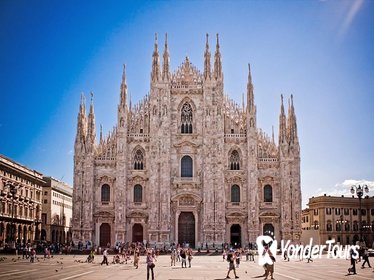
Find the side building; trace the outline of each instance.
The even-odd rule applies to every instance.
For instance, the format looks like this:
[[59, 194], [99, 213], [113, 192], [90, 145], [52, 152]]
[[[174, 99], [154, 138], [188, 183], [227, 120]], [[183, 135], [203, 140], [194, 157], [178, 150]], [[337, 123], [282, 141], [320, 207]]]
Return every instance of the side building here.
[[309, 199], [308, 208], [302, 211], [302, 235], [301, 242], [308, 243], [311, 236], [319, 244], [325, 244], [327, 240], [335, 239], [339, 243], [343, 245], [354, 244], [361, 239], [365, 241], [367, 246], [372, 247], [374, 240], [374, 197], [365, 196], [361, 201], [361, 216], [360, 213], [360, 203], [358, 198], [342, 196], [338, 197], [323, 195], [325, 196], [313, 197]]
[[62, 243], [70, 243], [72, 239], [71, 227], [72, 219], [72, 197], [73, 191], [72, 187], [67, 184], [52, 177], [44, 177], [45, 184], [43, 186], [43, 195], [42, 218], [42, 222], [41, 239], [53, 243], [57, 242]]
[[9, 246], [14, 246], [15, 242], [19, 243], [30, 242], [40, 239], [41, 219], [41, 210], [42, 188], [44, 183], [42, 174], [36, 171], [22, 165], [0, 154], [0, 247]]

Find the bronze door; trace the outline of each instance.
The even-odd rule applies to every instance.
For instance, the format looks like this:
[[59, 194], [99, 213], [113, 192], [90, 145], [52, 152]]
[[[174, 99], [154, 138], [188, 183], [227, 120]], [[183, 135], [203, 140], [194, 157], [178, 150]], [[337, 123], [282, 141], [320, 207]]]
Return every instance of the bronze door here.
[[178, 223], [178, 240], [179, 244], [184, 245], [182, 244], [189, 245], [189, 247], [194, 248], [195, 246], [195, 218], [192, 212], [182, 212], [179, 216]]
[[239, 224], [235, 224], [231, 226], [230, 231], [230, 241], [231, 245], [235, 248], [240, 248], [241, 246], [241, 226]]
[[132, 241], [133, 242], [143, 242], [143, 226], [140, 224], [134, 224], [133, 228]]
[[110, 225], [107, 223], [103, 223], [100, 227], [100, 245], [101, 247], [105, 247], [109, 244], [110, 246], [110, 242], [111, 230]]

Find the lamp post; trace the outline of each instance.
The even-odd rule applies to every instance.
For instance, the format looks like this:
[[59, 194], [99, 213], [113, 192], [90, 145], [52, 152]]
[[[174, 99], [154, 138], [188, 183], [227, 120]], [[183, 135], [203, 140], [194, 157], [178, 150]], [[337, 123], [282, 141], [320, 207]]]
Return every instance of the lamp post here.
[[359, 225], [360, 239], [360, 243], [362, 240], [362, 224], [361, 207], [361, 201], [365, 191], [365, 193], [368, 193], [369, 191], [369, 187], [365, 184], [363, 185], [357, 185], [359, 186], [353, 185], [351, 188], [351, 192], [354, 196], [355, 192], [359, 200]]
[[15, 186], [11, 184], [7, 184], [6, 187], [8, 187], [10, 192], [12, 195], [12, 200], [11, 217], [10, 235], [10, 241], [12, 244], [13, 247], [13, 242], [14, 234], [13, 230], [14, 224], [14, 199], [15, 195], [17, 192], [18, 187]]

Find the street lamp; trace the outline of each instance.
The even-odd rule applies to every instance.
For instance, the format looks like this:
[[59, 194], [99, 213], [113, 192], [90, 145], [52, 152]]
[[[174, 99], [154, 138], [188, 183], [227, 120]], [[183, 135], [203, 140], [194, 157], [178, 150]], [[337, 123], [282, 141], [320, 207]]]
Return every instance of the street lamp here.
[[341, 237], [340, 242], [342, 246], [343, 244], [343, 224], [344, 226], [347, 222], [347, 221], [343, 219], [343, 215], [340, 215], [340, 220], [337, 220], [336, 223], [339, 224], [340, 224], [340, 229]]
[[365, 184], [363, 185], [357, 185], [359, 186], [353, 185], [351, 188], [351, 192], [354, 196], [355, 192], [356, 194], [359, 199], [359, 223], [360, 239], [360, 243], [362, 240], [362, 225], [361, 208], [361, 201], [365, 191], [365, 193], [368, 193], [369, 191], [369, 187]]
[[14, 224], [14, 199], [15, 195], [17, 192], [18, 187], [11, 184], [8, 184], [4, 187], [8, 187], [10, 192], [12, 195], [12, 202], [11, 215], [11, 219], [10, 236], [10, 241], [12, 244], [13, 246], [13, 242], [14, 234], [16, 232], [13, 232]]

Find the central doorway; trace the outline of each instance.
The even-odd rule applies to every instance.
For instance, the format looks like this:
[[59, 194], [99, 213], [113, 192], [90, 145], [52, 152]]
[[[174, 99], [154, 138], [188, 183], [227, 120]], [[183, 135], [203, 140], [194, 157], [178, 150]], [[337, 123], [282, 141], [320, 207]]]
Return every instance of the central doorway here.
[[101, 247], [105, 247], [109, 245], [110, 247], [110, 242], [111, 230], [110, 225], [107, 223], [102, 223], [100, 227], [100, 245]]
[[230, 229], [230, 241], [231, 245], [235, 248], [240, 248], [241, 246], [241, 226], [238, 224], [233, 224]]
[[138, 224], [134, 224], [132, 234], [132, 242], [143, 242], [143, 227], [142, 225], [137, 223]]
[[178, 240], [179, 244], [183, 245], [183, 244], [187, 245], [192, 248], [196, 247], [195, 246], [195, 218], [192, 212], [181, 212], [178, 219]]

